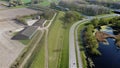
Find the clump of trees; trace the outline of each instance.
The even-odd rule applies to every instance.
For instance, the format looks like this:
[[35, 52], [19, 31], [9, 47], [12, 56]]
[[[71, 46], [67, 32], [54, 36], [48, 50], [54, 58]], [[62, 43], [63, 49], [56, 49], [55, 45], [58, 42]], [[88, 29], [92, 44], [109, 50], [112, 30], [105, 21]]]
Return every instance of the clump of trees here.
[[89, 53], [90, 53], [94, 55], [101, 55], [101, 54], [98, 49], [99, 46], [97, 45], [99, 45], [97, 41], [97, 40], [93, 34], [94, 26], [92, 25], [88, 25], [85, 32], [85, 37], [86, 41], [85, 39], [86, 45], [87, 49], [88, 47]]
[[67, 11], [65, 14], [64, 19], [65, 23], [70, 23], [76, 21], [77, 21], [83, 18], [83, 16], [79, 15], [81, 14], [75, 11]]
[[94, 27], [98, 27], [99, 26], [112, 24], [112, 26], [116, 26], [120, 27], [120, 17], [116, 16], [118, 17], [110, 18], [99, 18], [101, 19], [96, 18], [90, 21], [93, 26], [94, 24]]
[[48, 9], [50, 10], [44, 10], [44, 12], [43, 17], [49, 20], [54, 16], [55, 12], [53, 9]]

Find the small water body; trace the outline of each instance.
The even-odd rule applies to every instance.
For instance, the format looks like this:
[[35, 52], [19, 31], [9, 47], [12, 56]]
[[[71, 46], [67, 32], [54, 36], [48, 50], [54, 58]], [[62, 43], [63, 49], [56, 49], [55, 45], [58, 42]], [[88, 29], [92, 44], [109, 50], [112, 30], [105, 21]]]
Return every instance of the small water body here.
[[[108, 38], [107, 40], [109, 43], [109, 45], [106, 45], [101, 42], [99, 44], [99, 49], [98, 47], [99, 51], [103, 54], [101, 56], [93, 57], [93, 61], [95, 65], [95, 68], [120, 68], [120, 49], [116, 47], [115, 42], [115, 40], [111, 38]], [[113, 29], [110, 27], [108, 27], [104, 30], [103, 31], [109, 34], [113, 34]]]

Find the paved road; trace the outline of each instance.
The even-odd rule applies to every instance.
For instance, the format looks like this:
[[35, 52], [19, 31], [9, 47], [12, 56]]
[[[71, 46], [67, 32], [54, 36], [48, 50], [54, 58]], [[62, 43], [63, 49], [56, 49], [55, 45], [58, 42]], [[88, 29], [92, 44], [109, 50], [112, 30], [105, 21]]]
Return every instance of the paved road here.
[[[71, 29], [70, 27], [69, 38], [69, 68], [77, 68], [77, 64], [76, 61], [77, 63], [76, 58], [75, 45], [75, 40], [74, 42], [75, 37], [74, 39], [74, 33], [76, 26], [85, 21], [87, 21], [87, 19], [83, 19], [85, 20], [82, 20], [72, 25]], [[82, 64], [81, 67], [82, 68]]]
[[[69, 31], [69, 68], [77, 68], [77, 61], [76, 61], [76, 52], [75, 52], [75, 46], [77, 50], [77, 55], [78, 55], [78, 58], [77, 59], [78, 59], [78, 66], [79, 66], [79, 68], [84, 68], [82, 67], [82, 62], [80, 57], [80, 49], [79, 49], [78, 41], [75, 42], [74, 38], [75, 39], [75, 37], [74, 37], [75, 35], [74, 35], [75, 33], [74, 32], [76, 30], [76, 27], [82, 23], [85, 22], [92, 20], [93, 18], [96, 18], [96, 17], [88, 17], [88, 19], [83, 19], [83, 20], [79, 21], [72, 25], [72, 27], [70, 28], [70, 31]], [[110, 14], [111, 15], [99, 16], [99, 17], [97, 17], [97, 18], [106, 18], [106, 17], [112, 17], [113, 16], [114, 17], [114, 16], [120, 16], [120, 15], [117, 14]], [[77, 36], [76, 36], [76, 40], [77, 40]], [[76, 34], [77, 35], [77, 34]], [[75, 45], [76, 44], [76, 45]]]

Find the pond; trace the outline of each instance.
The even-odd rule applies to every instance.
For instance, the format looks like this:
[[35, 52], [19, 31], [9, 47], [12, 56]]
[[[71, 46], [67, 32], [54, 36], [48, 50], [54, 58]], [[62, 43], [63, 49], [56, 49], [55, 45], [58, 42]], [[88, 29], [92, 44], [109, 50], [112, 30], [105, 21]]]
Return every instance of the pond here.
[[[96, 56], [92, 57], [92, 58], [95, 65], [95, 68], [120, 68], [120, 49], [116, 47], [115, 42], [115, 40], [111, 38], [108, 38], [107, 40], [109, 43], [109, 45], [106, 45], [101, 42], [99, 44], [99, 48], [98, 48], [102, 55], [100, 56], [94, 57]], [[110, 27], [108, 27], [102, 30], [103, 31], [109, 34], [113, 34], [113, 29]]]

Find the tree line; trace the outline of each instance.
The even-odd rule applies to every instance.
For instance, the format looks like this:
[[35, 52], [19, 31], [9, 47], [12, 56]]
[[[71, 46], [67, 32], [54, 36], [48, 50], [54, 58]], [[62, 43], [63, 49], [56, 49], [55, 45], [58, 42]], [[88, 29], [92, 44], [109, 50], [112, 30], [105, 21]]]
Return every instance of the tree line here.
[[85, 30], [85, 43], [87, 44], [85, 44], [87, 48], [89, 53], [95, 55], [101, 55], [101, 54], [98, 49], [99, 45], [96, 38], [93, 33], [94, 29], [94, 26], [90, 24], [90, 25], [87, 26]]
[[101, 5], [107, 7], [115, 9], [120, 9], [120, 3], [118, 2], [105, 1], [92, 0], [85, 0], [91, 4]]
[[86, 2], [79, 2], [81, 1], [77, 2], [69, 2], [61, 1], [60, 3], [59, 1], [59, 6], [65, 7], [66, 9], [66, 7], [71, 9], [72, 10], [77, 11], [84, 14], [89, 15], [94, 15], [107, 14], [111, 12], [110, 9], [107, 8], [103, 6], [93, 5], [89, 4]]

